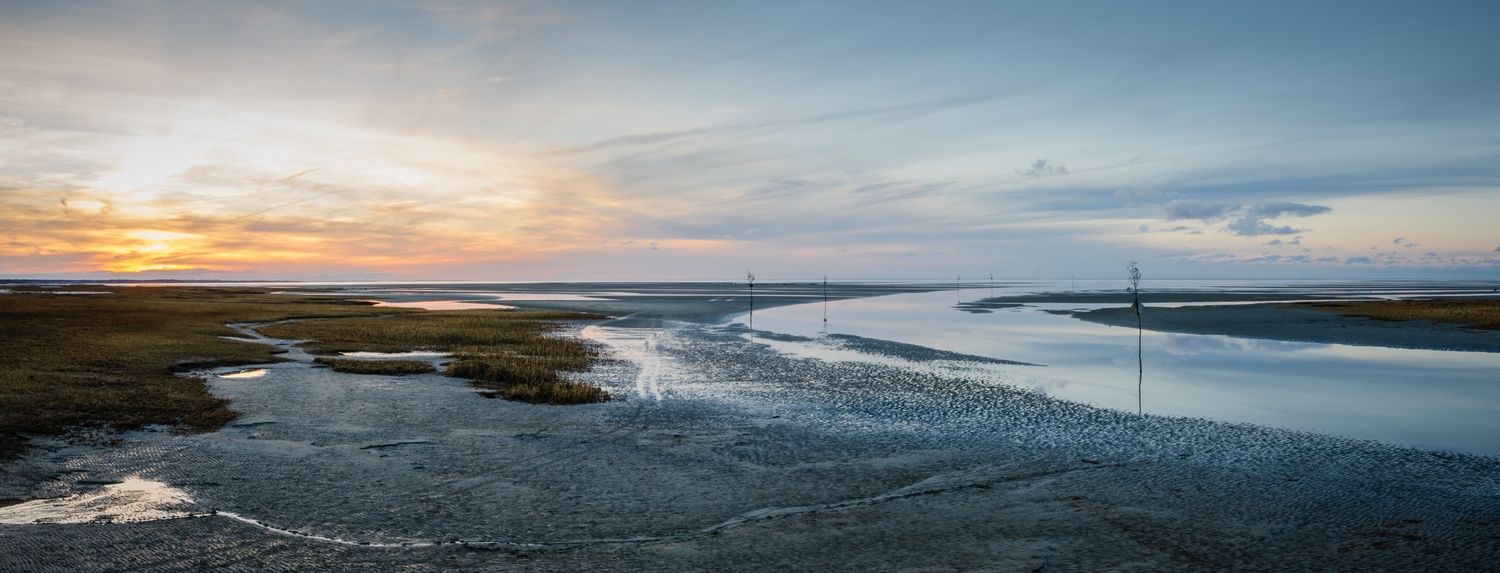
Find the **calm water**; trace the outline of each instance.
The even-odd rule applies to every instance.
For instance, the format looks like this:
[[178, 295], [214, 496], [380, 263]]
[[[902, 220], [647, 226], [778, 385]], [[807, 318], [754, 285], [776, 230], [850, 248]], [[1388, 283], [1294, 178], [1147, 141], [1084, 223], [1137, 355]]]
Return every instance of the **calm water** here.
[[[1038, 292], [1121, 290], [1124, 281], [1062, 280], [993, 287], [967, 280], [962, 290], [829, 302], [825, 324], [823, 303], [765, 309], [755, 312], [755, 329], [807, 336], [829, 333], [849, 334], [1044, 366], [999, 366], [1000, 373], [1013, 383], [1061, 398], [1115, 409], [1165, 415], [1198, 417], [1314, 431], [1417, 446], [1500, 456], [1500, 353], [1455, 352], [1254, 340], [1222, 336], [1144, 333], [1142, 349], [1144, 376], [1141, 393], [1137, 394], [1137, 334], [1135, 329], [1103, 326], [1044, 311], [1098, 308], [1087, 304], [1037, 304], [979, 315], [954, 308], [959, 301]], [[1257, 291], [1299, 300], [1314, 294], [1383, 297], [1489, 294], [1497, 284], [1478, 284], [1441, 294], [1424, 289], [1450, 284], [1416, 281], [1351, 282], [1347, 281], [1153, 281], [1146, 286], [1153, 290]], [[505, 301], [544, 300], [585, 300], [599, 296], [633, 296], [580, 283], [569, 294], [510, 290], [503, 285], [437, 284], [420, 287], [377, 288], [373, 283], [358, 283], [364, 293], [395, 295], [395, 305], [452, 308], [493, 308]], [[736, 295], [740, 288], [728, 283], [716, 287]]]
[[[1223, 336], [1145, 333], [1143, 339], [1144, 391], [1138, 396], [1137, 332], [1132, 329], [1099, 325], [1048, 313], [1044, 310], [1094, 308], [1098, 305], [1044, 304], [979, 314], [954, 309], [956, 302], [990, 296], [987, 288], [831, 302], [827, 305], [828, 323], [824, 326], [822, 303], [756, 311], [755, 329], [808, 336], [826, 332], [857, 335], [982, 356], [1040, 364], [1046, 367], [1001, 366], [1012, 382], [1064, 399], [1135, 412], [1139, 403], [1146, 413], [1244, 422], [1489, 455], [1500, 455], [1500, 354], [1419, 350], [1242, 339]], [[1069, 290], [1065, 281], [1042, 288], [1034, 284], [1029, 290]], [[1016, 289], [996, 289], [994, 295], [1017, 294]]]

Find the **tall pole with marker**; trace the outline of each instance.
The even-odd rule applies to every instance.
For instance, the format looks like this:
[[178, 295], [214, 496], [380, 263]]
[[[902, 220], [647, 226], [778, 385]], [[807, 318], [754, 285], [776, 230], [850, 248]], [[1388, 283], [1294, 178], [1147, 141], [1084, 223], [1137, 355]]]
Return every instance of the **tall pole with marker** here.
[[753, 321], [754, 299], [754, 289], [755, 274], [748, 269], [746, 269], [745, 275], [746, 275], [750, 296], [750, 301], [749, 328], [751, 329], [753, 338]]
[[1135, 261], [1130, 261], [1127, 266], [1130, 286], [1126, 290], [1134, 296], [1131, 309], [1137, 317], [1138, 325], [1138, 413], [1143, 413], [1143, 401], [1142, 397], [1143, 377], [1142, 344], [1143, 340], [1141, 315], [1142, 307], [1139, 299], [1141, 274]]

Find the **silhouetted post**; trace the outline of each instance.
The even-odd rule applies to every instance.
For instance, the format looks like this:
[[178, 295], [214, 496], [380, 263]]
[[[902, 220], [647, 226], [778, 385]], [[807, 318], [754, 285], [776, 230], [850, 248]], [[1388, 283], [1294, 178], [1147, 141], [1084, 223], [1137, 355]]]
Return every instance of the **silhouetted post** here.
[[1130, 285], [1126, 290], [1133, 294], [1133, 302], [1131, 306], [1132, 311], [1136, 314], [1138, 322], [1138, 413], [1143, 413], [1143, 401], [1142, 397], [1143, 377], [1142, 344], [1143, 340], [1141, 314], [1142, 309], [1139, 298], [1141, 274], [1135, 261], [1130, 261], [1127, 266]]
[[749, 269], [746, 269], [746, 275], [747, 281], [750, 291], [750, 304], [749, 327], [752, 331], [752, 338], [753, 336], [753, 328], [754, 290], [753, 292], [755, 276]]
[[823, 321], [826, 326], [827, 320], [827, 315], [828, 293], [827, 286], [828, 288], [828, 276], [826, 272], [823, 274], [823, 278], [824, 310], [824, 314]]
[[960, 291], [961, 287], [961, 273], [957, 278], [955, 285], [956, 301], [961, 303], [961, 295]]

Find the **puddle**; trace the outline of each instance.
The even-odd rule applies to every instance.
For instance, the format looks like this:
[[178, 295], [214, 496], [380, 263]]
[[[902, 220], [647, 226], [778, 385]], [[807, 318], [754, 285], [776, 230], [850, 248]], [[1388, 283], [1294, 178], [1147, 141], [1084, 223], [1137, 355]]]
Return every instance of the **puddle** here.
[[[592, 292], [585, 294], [546, 292], [512, 292], [434, 288], [432, 289], [372, 289], [364, 292], [365, 296], [376, 295], [384, 295], [409, 298], [435, 296], [470, 296], [467, 300], [484, 299], [508, 301], [592, 301], [607, 300], [600, 296], [631, 296], [633, 293]], [[445, 300], [439, 302], [466, 302], [458, 300]], [[486, 309], [497, 305], [485, 305]]]
[[237, 379], [259, 378], [267, 375], [267, 370], [263, 369], [252, 369], [250, 370], [242, 370], [223, 374], [219, 374], [216, 376], [220, 378]]
[[452, 300], [434, 301], [400, 302], [394, 302], [371, 300], [366, 302], [374, 302], [376, 307], [403, 308], [417, 308], [427, 310], [444, 310], [499, 309], [504, 310], [517, 308], [513, 306]]
[[131, 478], [123, 482], [103, 486], [93, 491], [60, 498], [36, 500], [0, 508], [0, 524], [137, 522], [186, 517], [193, 515], [183, 508], [194, 501], [184, 493], [161, 482]]

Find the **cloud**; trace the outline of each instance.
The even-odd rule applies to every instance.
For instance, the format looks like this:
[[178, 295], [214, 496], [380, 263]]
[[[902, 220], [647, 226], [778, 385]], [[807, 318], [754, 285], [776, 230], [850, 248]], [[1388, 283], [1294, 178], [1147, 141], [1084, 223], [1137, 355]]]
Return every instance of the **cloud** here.
[[1280, 255], [1264, 254], [1263, 256], [1249, 259], [1242, 259], [1238, 262], [1252, 263], [1263, 262], [1277, 262], [1284, 258]]
[[1045, 159], [1038, 159], [1025, 171], [1018, 170], [1015, 172], [1029, 177], [1038, 178], [1060, 175], [1065, 175], [1069, 174], [1069, 170], [1065, 166], [1059, 165], [1052, 165]]
[[1207, 223], [1223, 219], [1229, 213], [1239, 210], [1242, 205], [1226, 203], [1206, 204], [1196, 200], [1177, 199], [1166, 203], [1163, 207], [1166, 213], [1166, 220], [1171, 221], [1182, 219], [1198, 219]]
[[1250, 217], [1244, 217], [1234, 221], [1225, 227], [1230, 233], [1237, 236], [1252, 237], [1263, 235], [1292, 235], [1308, 231], [1311, 229], [1296, 229], [1289, 226], [1277, 227]]
[[[935, 246], [962, 245], [963, 256], [995, 258], [1018, 273], [1056, 273], [1018, 246], [1044, 243], [1060, 260], [1084, 260], [1122, 229], [1117, 204], [1141, 200], [1152, 221], [1157, 206], [1189, 228], [1151, 223], [1149, 229], [1195, 236], [1181, 242], [1254, 256], [1244, 235], [1280, 238], [1293, 218], [1328, 213], [1329, 208], [1282, 200], [1377, 206], [1363, 225], [1399, 228], [1446, 244], [1469, 226], [1426, 221], [1399, 203], [1343, 201], [1353, 194], [1385, 193], [1489, 176], [1483, 137], [1437, 121], [1416, 135], [1348, 128], [1327, 118], [1375, 116], [1296, 106], [1244, 91], [1282, 83], [1219, 83], [1232, 98], [1205, 95], [1171, 118], [1145, 112], [1183, 86], [1147, 80], [1107, 97], [1079, 78], [1121, 62], [1049, 60], [1034, 66], [1043, 76], [996, 79], [964, 65], [930, 67], [949, 43], [914, 41], [942, 49], [891, 59], [887, 38], [848, 35], [763, 50], [764, 22], [819, 27], [833, 20], [711, 18], [747, 33], [743, 38], [687, 20], [653, 26], [644, 44], [636, 17], [589, 20], [605, 12], [521, 9], [492, 22], [457, 9], [435, 16], [405, 12], [304, 10], [295, 2], [251, 18], [201, 18], [216, 12], [240, 13], [238, 3], [201, 9], [83, 0], [87, 7], [8, 13], [0, 24], [0, 49], [22, 65], [0, 67], [0, 200], [0, 224], [14, 257], [61, 250], [48, 272], [173, 266], [239, 273], [275, 261], [317, 271], [335, 264], [369, 273], [387, 269], [435, 277], [522, 278], [565, 267], [629, 269], [636, 277], [691, 277], [753, 263], [749, 255], [821, 270], [827, 249], [852, 247], [840, 275], [885, 276], [889, 255], [911, 251], [924, 255], [893, 272], [903, 276], [962, 263], [925, 255]], [[1137, 238], [1141, 258], [1178, 250], [1168, 238], [1145, 234]], [[1372, 235], [1351, 231], [1328, 241], [1352, 252]], [[1048, 51], [1004, 34], [1017, 59]], [[194, 236], [151, 240], [131, 235], [145, 229]], [[1325, 103], [1340, 111], [1370, 100], [1330, 97]], [[44, 268], [39, 262], [0, 266], [5, 275]], [[1081, 33], [1083, 40], [1115, 44], [1121, 37]], [[1435, 181], [1405, 166], [1451, 172]], [[1331, 86], [1362, 83], [1296, 74]], [[1381, 153], [1344, 154], [1355, 141]], [[754, 71], [768, 69], [786, 81], [768, 82]], [[1075, 172], [1050, 156], [1087, 166]], [[1382, 100], [1374, 109], [1410, 109]], [[1421, 57], [1423, 70], [1443, 60]], [[1403, 144], [1431, 140], [1437, 149]]]
[[1203, 203], [1197, 200], [1179, 199], [1166, 203], [1163, 207], [1167, 221], [1182, 219], [1198, 219], [1208, 224], [1238, 216], [1223, 229], [1234, 236], [1253, 237], [1264, 235], [1293, 235], [1310, 231], [1289, 226], [1275, 226], [1263, 220], [1284, 217], [1305, 217], [1330, 212], [1330, 207], [1285, 202], [1255, 204], [1247, 207], [1233, 203]]
[[1290, 203], [1265, 203], [1255, 205], [1247, 210], [1247, 216], [1257, 218], [1277, 218], [1285, 216], [1296, 217], [1305, 217], [1331, 212], [1331, 207]]
[[1500, 252], [1500, 247], [1496, 247], [1493, 252]]
[[1280, 245], [1284, 243], [1281, 240], [1277, 239], [1264, 243], [1266, 245]]
[[1344, 264], [1369, 264], [1373, 262], [1369, 257], [1363, 256], [1357, 257], [1350, 257], [1344, 260]]

